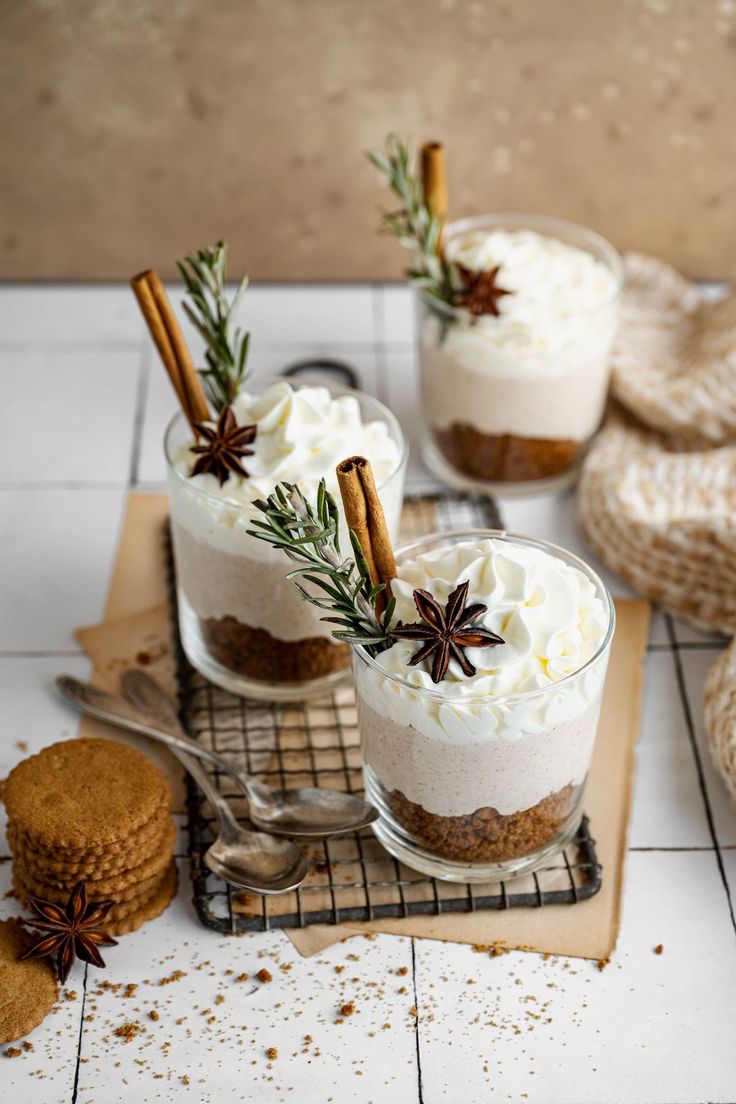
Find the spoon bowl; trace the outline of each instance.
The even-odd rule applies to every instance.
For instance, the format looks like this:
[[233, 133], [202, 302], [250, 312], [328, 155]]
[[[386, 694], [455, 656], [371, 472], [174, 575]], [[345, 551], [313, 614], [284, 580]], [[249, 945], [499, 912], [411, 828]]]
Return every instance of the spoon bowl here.
[[277, 791], [252, 780], [248, 789], [250, 817], [255, 824], [272, 834], [307, 839], [313, 839], [350, 833], [369, 825], [378, 818], [378, 809], [354, 795], [338, 791], [308, 787]]
[[300, 849], [286, 840], [261, 833], [241, 829], [232, 839], [227, 833], [222, 831], [204, 855], [204, 862], [212, 872], [233, 886], [263, 895], [279, 894], [295, 890], [304, 880], [308, 871], [307, 863]]

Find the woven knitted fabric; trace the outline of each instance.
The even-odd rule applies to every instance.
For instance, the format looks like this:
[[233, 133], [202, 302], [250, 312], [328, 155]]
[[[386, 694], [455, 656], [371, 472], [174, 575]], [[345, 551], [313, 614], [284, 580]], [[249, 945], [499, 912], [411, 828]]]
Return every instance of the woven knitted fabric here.
[[725, 782], [733, 801], [736, 802], [736, 640], [729, 648], [722, 652], [709, 669], [704, 690], [704, 713], [711, 755], [715, 765]]
[[736, 634], [736, 446], [690, 452], [675, 452], [662, 436], [642, 429], [619, 412], [613, 412], [585, 459], [578, 484], [577, 509], [581, 529], [601, 559], [640, 592], [669, 611], [684, 616], [699, 627]]
[[736, 442], [736, 293], [714, 302], [664, 262], [634, 252], [625, 258], [626, 283], [621, 306], [621, 322], [612, 355], [612, 394], [648, 428], [662, 432], [677, 448], [706, 448]]

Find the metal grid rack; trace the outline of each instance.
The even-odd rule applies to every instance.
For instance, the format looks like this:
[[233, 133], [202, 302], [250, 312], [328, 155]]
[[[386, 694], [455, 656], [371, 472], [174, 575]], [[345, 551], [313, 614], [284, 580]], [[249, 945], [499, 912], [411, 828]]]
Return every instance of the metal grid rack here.
[[[417, 873], [390, 857], [369, 829], [344, 837], [305, 844], [310, 874], [297, 891], [274, 898], [237, 891], [210, 873], [202, 858], [213, 838], [211, 814], [196, 786], [189, 780], [187, 802], [191, 868], [195, 907], [204, 926], [229, 933], [407, 916], [571, 904], [593, 897], [601, 887], [601, 871], [586, 817], [574, 841], [543, 869], [505, 883], [472, 886], [441, 882]], [[245, 770], [277, 788], [324, 786], [362, 793], [362, 779], [354, 689], [347, 685], [317, 701], [293, 704], [258, 703], [244, 700], [212, 685], [193, 670], [177, 646], [178, 677], [183, 721], [189, 733]], [[407, 500], [402, 518], [402, 540], [431, 531], [501, 526], [493, 501], [446, 493]], [[228, 776], [209, 766], [220, 790], [228, 796], [239, 819], [247, 820], [247, 803]]]

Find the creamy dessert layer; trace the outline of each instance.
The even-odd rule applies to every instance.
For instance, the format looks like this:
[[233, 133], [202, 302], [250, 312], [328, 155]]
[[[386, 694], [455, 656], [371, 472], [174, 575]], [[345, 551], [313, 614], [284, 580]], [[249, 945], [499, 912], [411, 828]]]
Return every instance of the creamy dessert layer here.
[[[286, 577], [291, 565], [283, 553], [247, 534], [257, 513], [251, 501], [270, 496], [279, 480], [297, 483], [312, 499], [323, 476], [331, 493], [337, 494], [336, 464], [356, 451], [370, 458], [390, 529], [397, 532], [403, 491], [402, 455], [385, 422], [363, 420], [358, 400], [350, 395], [333, 397], [327, 388], [318, 386], [294, 388], [284, 380], [271, 385], [260, 397], [243, 391], [234, 401], [233, 409], [238, 425], [257, 425], [252, 455], [246, 458], [247, 477], [231, 475], [222, 486], [213, 474], [190, 475], [195, 458], [188, 441], [180, 445], [171, 459], [170, 484], [177, 583], [191, 609], [203, 623], [202, 633], [211, 647], [216, 643], [226, 666], [234, 666], [246, 643], [254, 656], [259, 647], [272, 651], [279, 642], [290, 644], [309, 639], [314, 652], [318, 641], [339, 654], [341, 666], [347, 662], [347, 649], [332, 639], [329, 627], [321, 623], [317, 611], [299, 599]], [[271, 639], [245, 636], [257, 630], [268, 633]], [[268, 669], [276, 678], [276, 659]], [[342, 534], [346, 549], [349, 545], [346, 532]]]
[[494, 647], [463, 649], [477, 673], [467, 678], [452, 659], [445, 678], [435, 685], [425, 664], [408, 666], [417, 644], [402, 639], [368, 663], [355, 663], [365, 760], [387, 792], [397, 792], [436, 816], [464, 816], [486, 807], [503, 816], [530, 809], [549, 795], [584, 782], [593, 746], [605, 673], [605, 655], [595, 659], [608, 632], [609, 613], [588, 575], [542, 549], [498, 539], [481, 539], [438, 548], [401, 563], [392, 588], [396, 601], [396, 619], [405, 623], [416, 621], [413, 590], [426, 589], [443, 607], [458, 584], [469, 581], [469, 603], [482, 602], [488, 608], [475, 623], [500, 635], [505, 643]]
[[532, 230], [478, 230], [447, 239], [446, 256], [473, 271], [487, 271], [500, 264], [499, 284], [512, 293], [502, 298], [499, 316], [485, 314], [475, 317], [459, 310], [426, 309], [419, 333], [424, 411], [430, 423], [443, 431], [458, 424], [492, 436], [509, 434], [528, 439], [586, 440], [597, 428], [603, 411], [609, 373], [609, 352], [617, 321], [617, 279], [610, 267], [586, 251]]
[[321, 477], [326, 479], [328, 491], [337, 495], [336, 465], [347, 456], [358, 452], [370, 459], [377, 485], [381, 492], [389, 527], [398, 525], [404, 480], [389, 478], [398, 472], [401, 460], [399, 447], [390, 435], [385, 421], [363, 421], [358, 400], [350, 395], [333, 397], [325, 386], [292, 387], [287, 381], [278, 381], [259, 397], [244, 391], [231, 404], [238, 425], [257, 425], [252, 456], [246, 457], [247, 478], [233, 475], [221, 486], [213, 474], [190, 475], [195, 459], [188, 442], [176, 450], [170, 482], [177, 525], [188, 530], [193, 538], [227, 553], [268, 561], [276, 560], [267, 544], [246, 535], [256, 514], [251, 501], [268, 497], [280, 481], [298, 483], [308, 498], [313, 498]]

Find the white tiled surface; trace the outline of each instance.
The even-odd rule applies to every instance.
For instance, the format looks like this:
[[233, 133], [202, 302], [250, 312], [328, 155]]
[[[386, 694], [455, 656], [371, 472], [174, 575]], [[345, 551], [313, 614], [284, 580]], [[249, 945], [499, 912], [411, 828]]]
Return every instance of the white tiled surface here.
[[[163, 917], [109, 950], [106, 975], [78, 968], [70, 985], [78, 994], [30, 1036], [36, 1050], [13, 1060], [0, 1057], [0, 1100], [36, 1102], [261, 1101], [456, 1104], [503, 1101], [549, 1104], [722, 1104], [736, 1099], [736, 934], [728, 893], [736, 900], [736, 816], [708, 759], [701, 714], [702, 679], [722, 642], [681, 622], [655, 615], [646, 667], [644, 712], [630, 841], [632, 846], [621, 938], [614, 960], [601, 974], [592, 963], [518, 954], [492, 959], [467, 948], [384, 937], [354, 940], [304, 961], [278, 933], [229, 940], [200, 928], [192, 912], [185, 861], [178, 901]], [[86, 672], [70, 630], [101, 616], [123, 499], [130, 480], [151, 487], [164, 478], [159, 438], [173, 405], [167, 382], [153, 359], [128, 288], [0, 288], [0, 379], [6, 415], [0, 440], [0, 575], [3, 579], [0, 624], [0, 776], [25, 753], [70, 733], [73, 721], [49, 688], [57, 671]], [[253, 329], [253, 369], [266, 375], [302, 357], [330, 356], [351, 362], [363, 386], [391, 404], [412, 440], [409, 489], [433, 486], [417, 452], [418, 421], [411, 299], [405, 288], [253, 288], [247, 293], [244, 323]], [[501, 501], [507, 527], [557, 541], [590, 557], [576, 528], [573, 497]], [[0, 865], [0, 915], [14, 913], [7, 863]], [[98, 989], [102, 978], [139, 986], [129, 999]], [[140, 1033], [127, 1045], [113, 1033], [124, 1021], [140, 1024]], [[263, 964], [274, 974], [269, 986], [251, 980]], [[178, 967], [187, 976], [164, 988], [157, 983]], [[352, 999], [357, 1012], [338, 1024], [340, 1005]], [[615, 593], [627, 593], [625, 586], [606, 576]], [[278, 1047], [280, 1057], [268, 1064], [269, 1046]], [[232, 980], [241, 971], [252, 975], [244, 984]]]

